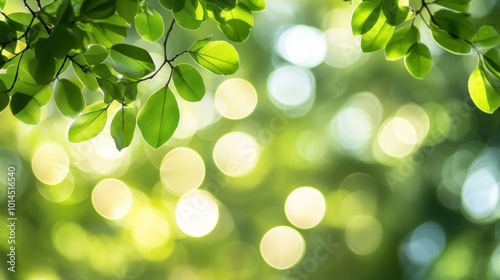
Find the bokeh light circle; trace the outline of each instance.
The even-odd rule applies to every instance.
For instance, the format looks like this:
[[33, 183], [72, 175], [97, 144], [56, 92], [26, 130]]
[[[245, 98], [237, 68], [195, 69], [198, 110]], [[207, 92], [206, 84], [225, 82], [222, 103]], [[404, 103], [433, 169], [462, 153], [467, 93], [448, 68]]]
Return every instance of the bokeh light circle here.
[[47, 143], [38, 147], [33, 155], [31, 164], [33, 172], [38, 179], [45, 184], [50, 185], [55, 185], [62, 182], [65, 178], [69, 170], [69, 160], [67, 154], [63, 148], [57, 144], [51, 143]]
[[200, 190], [195, 190], [195, 191], [188, 193], [180, 199], [176, 206], [175, 215], [176, 222], [181, 231], [190, 236], [195, 237], [201, 237], [210, 233], [215, 227], [219, 219], [219, 209], [213, 197], [208, 192]]
[[326, 209], [325, 199], [320, 191], [311, 187], [300, 187], [291, 192], [287, 198], [285, 204], [285, 213], [290, 223], [299, 228], [308, 229], [315, 227], [322, 219], [325, 213]]
[[259, 151], [256, 141], [250, 136], [241, 132], [232, 132], [222, 136], [215, 145], [213, 153], [214, 162], [221, 171], [227, 175], [234, 177], [242, 176], [250, 172], [256, 164], [258, 159]]
[[496, 211], [500, 197], [500, 192], [498, 182], [498, 172], [486, 167], [485, 168], [481, 168], [469, 175], [464, 184], [462, 191], [462, 204], [465, 211], [472, 219], [479, 221], [489, 221]]
[[280, 34], [277, 44], [277, 51], [281, 56], [290, 62], [298, 66], [309, 68], [313, 68], [322, 63], [325, 58], [327, 50], [327, 43], [325, 37], [321, 31], [313, 27], [301, 25], [297, 25], [288, 29]]
[[263, 237], [260, 244], [260, 251], [262, 256], [267, 263], [274, 268], [283, 270], [291, 267], [298, 263], [304, 255], [305, 249], [305, 241], [299, 232], [292, 228], [287, 226], [280, 226], [270, 229]]
[[183, 194], [198, 188], [204, 180], [205, 174], [205, 166], [202, 158], [197, 152], [189, 148], [183, 147], [172, 149], [164, 158], [160, 168], [160, 175], [162, 182], [167, 189], [177, 194]]
[[217, 89], [214, 99], [216, 109], [221, 115], [229, 119], [237, 120], [245, 118], [253, 112], [257, 104], [257, 93], [253, 85], [244, 79], [234, 78], [224, 81]]
[[370, 216], [356, 216], [351, 220], [347, 226], [345, 234], [345, 241], [350, 250], [359, 255], [368, 255], [375, 251], [380, 245], [382, 240], [383, 234], [382, 226], [378, 220]]
[[400, 117], [394, 117], [385, 122], [382, 126], [379, 132], [378, 138], [378, 142], [383, 152], [390, 156], [397, 158], [402, 158], [409, 155], [413, 151], [416, 146], [418, 139], [418, 137], [416, 129], [411, 122], [404, 118]]
[[440, 225], [434, 222], [426, 222], [413, 231], [409, 240], [403, 247], [403, 251], [412, 263], [417, 266], [425, 266], [431, 264], [431, 262], [441, 254], [446, 244], [446, 237], [444, 232]]
[[315, 80], [313, 75], [309, 70], [296, 66], [286, 65], [288, 66], [283, 66], [275, 70], [270, 74], [267, 85], [268, 94], [273, 104], [279, 108], [286, 110], [291, 109], [296, 109], [308, 104], [310, 102], [315, 99]]
[[116, 179], [105, 179], [97, 184], [92, 193], [92, 203], [96, 211], [105, 218], [112, 220], [116, 220], [122, 218], [127, 215], [131, 208], [132, 207], [133, 199], [130, 189], [124, 182]]

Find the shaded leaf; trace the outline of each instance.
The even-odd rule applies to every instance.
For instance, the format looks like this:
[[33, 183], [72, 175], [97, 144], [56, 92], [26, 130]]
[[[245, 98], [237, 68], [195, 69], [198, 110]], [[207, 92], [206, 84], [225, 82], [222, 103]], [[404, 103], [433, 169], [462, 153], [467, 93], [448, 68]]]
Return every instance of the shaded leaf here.
[[461, 39], [453, 37], [447, 32], [443, 30], [439, 29], [431, 29], [433, 39], [434, 39], [439, 46], [448, 51], [455, 54], [470, 54], [472, 47], [468, 43]]
[[6, 22], [0, 21], [0, 44], [4, 44], [11, 41], [16, 39], [17, 37], [16, 31], [9, 25]]
[[453, 36], [466, 40], [472, 40], [476, 33], [476, 30], [474, 25], [468, 16], [464, 14], [455, 12], [448, 10], [442, 10], [436, 11], [433, 15], [434, 20], [437, 24], [438, 28], [446, 31]]
[[77, 117], [71, 125], [68, 134], [68, 139], [72, 142], [80, 142], [88, 140], [96, 136], [104, 129], [107, 119], [107, 105], [102, 103], [98, 104], [95, 104], [85, 108], [83, 112]]
[[85, 61], [86, 61], [88, 65], [94, 65], [99, 64], [105, 61], [109, 55], [108, 51], [104, 46], [100, 45], [90, 45], [84, 54]]
[[382, 10], [384, 14], [387, 19], [387, 22], [391, 25], [396, 26], [400, 24], [405, 21], [408, 15], [409, 11], [409, 7], [407, 6], [401, 6], [400, 4], [400, 0], [383, 0], [382, 9]]
[[495, 27], [496, 26], [488, 25], [483, 25], [478, 29], [475, 42], [478, 46], [483, 47], [495, 47], [499, 45], [500, 44], [500, 40], [498, 32]]
[[472, 100], [477, 107], [484, 112], [490, 114], [494, 112], [500, 105], [500, 91], [497, 86], [493, 83], [487, 75], [482, 67], [479, 66], [474, 69], [469, 78], [468, 85], [469, 92]]
[[[241, 0], [237, 1], [240, 2], [244, 4], [252, 11], [263, 11], [266, 9], [266, 5], [265, 0]], [[227, 1], [229, 0], [225, 0]]]
[[80, 8], [80, 15], [90, 18], [95, 19], [104, 19], [114, 14], [117, 0], [84, 0]]
[[2, 91], [0, 91], [0, 112], [4, 110], [8, 105], [10, 101], [10, 97], [9, 96], [6, 92]]
[[116, 146], [119, 151], [129, 146], [133, 139], [136, 124], [137, 110], [134, 108], [123, 107], [117, 112], [112, 121], [110, 129], [111, 135], [114, 140]]
[[13, 115], [18, 119], [23, 122], [27, 124], [37, 124], [40, 122], [41, 114], [41, 107], [45, 105], [50, 100], [52, 89], [47, 86], [38, 91], [33, 94], [27, 91], [35, 89], [29, 86], [18, 90], [13, 94], [10, 104], [10, 108]]
[[172, 10], [173, 8], [173, 4], [174, 0], [159, 0], [160, 4], [165, 8], [169, 10]]
[[438, 0], [433, 3], [439, 4], [438, 5], [464, 13], [468, 11], [469, 9], [470, 0]]
[[93, 74], [89, 72], [85, 72], [78, 66], [73, 63], [72, 66], [75, 73], [78, 78], [83, 84], [86, 87], [90, 90], [93, 91], [97, 90], [99, 87], [97, 80]]
[[108, 104], [115, 100], [121, 101], [122, 99], [122, 95], [119, 90], [117, 86], [113, 83], [105, 79], [97, 79], [99, 85], [104, 94], [104, 102]]
[[76, 84], [69, 80], [65, 79], [62, 79], [57, 82], [54, 94], [55, 102], [60, 112], [64, 115], [68, 117], [74, 117], [80, 113], [84, 109], [85, 101], [83, 95], [80, 88]]
[[119, 15], [128, 22], [130, 23], [134, 22], [135, 17], [137, 14], [139, 10], [139, 0], [118, 0], [116, 4], [116, 10]]
[[408, 71], [415, 77], [419, 79], [423, 79], [429, 71], [432, 65], [432, 59], [430, 51], [426, 45], [421, 43], [414, 43], [410, 48], [407, 53], [405, 57], [405, 65]]
[[498, 79], [500, 79], [500, 55], [498, 50], [496, 49], [492, 49], [485, 53], [483, 57], [486, 68]]
[[205, 94], [205, 87], [203, 79], [201, 75], [195, 68], [190, 65], [186, 64], [181, 64], [176, 66], [173, 70], [173, 81], [179, 95], [184, 99], [188, 101], [195, 102], [201, 100]]
[[239, 67], [239, 55], [232, 45], [224, 41], [210, 41], [207, 39], [201, 40], [194, 43], [188, 50], [194, 60], [203, 67], [216, 74], [222, 75], [227, 75], [235, 73]]
[[179, 109], [175, 98], [171, 90], [167, 87], [164, 87], [151, 96], [141, 110], [138, 116], [138, 126], [146, 142], [155, 149], [160, 147], [170, 139], [178, 126], [179, 118]]

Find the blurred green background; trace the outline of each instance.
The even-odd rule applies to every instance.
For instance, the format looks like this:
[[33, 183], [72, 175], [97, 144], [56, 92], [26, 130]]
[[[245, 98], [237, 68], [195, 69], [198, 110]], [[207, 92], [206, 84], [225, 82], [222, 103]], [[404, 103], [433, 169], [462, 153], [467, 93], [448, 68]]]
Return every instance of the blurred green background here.
[[[62, 117], [52, 102], [44, 109], [42, 124], [35, 126], [23, 125], [6, 110], [0, 114], [0, 218], [7, 224], [7, 168], [14, 165], [17, 179], [16, 274], [1, 269], [0, 279], [158, 279], [181, 280], [238, 279], [500, 279], [500, 155], [499, 112], [488, 116], [474, 107], [467, 93], [467, 79], [477, 57], [451, 55], [434, 46], [428, 33], [422, 32], [422, 40], [431, 46], [435, 65], [425, 80], [416, 80], [408, 74], [402, 61], [387, 63], [382, 52], [362, 54], [359, 38], [353, 37], [350, 28], [350, 16], [354, 5], [340, 1], [267, 0], [267, 11], [256, 15], [254, 32], [248, 41], [236, 44], [241, 60], [241, 69], [231, 77], [217, 77], [202, 69], [209, 92], [200, 103], [179, 102], [181, 113], [180, 127], [172, 139], [162, 148], [154, 150], [147, 146], [137, 130], [132, 146], [118, 153], [107, 129], [95, 139], [77, 144], [68, 142], [66, 134], [72, 119]], [[223, 38], [215, 24], [205, 23], [199, 31], [191, 32], [177, 28], [173, 32], [172, 54], [185, 49], [195, 40], [212, 34], [216, 38]], [[500, 1], [472, 0], [471, 13], [477, 22], [499, 25]], [[149, 49], [156, 60], [161, 62], [161, 46], [143, 41], [131, 27], [126, 41]], [[165, 82], [169, 74], [161, 72], [156, 80], [142, 83], [139, 94], [142, 102]], [[3, 225], [0, 247], [5, 265], [8, 233]], [[172, 19], [170, 13], [151, 1], [163, 14], [166, 24]], [[8, 9], [23, 9], [12, 4]]]

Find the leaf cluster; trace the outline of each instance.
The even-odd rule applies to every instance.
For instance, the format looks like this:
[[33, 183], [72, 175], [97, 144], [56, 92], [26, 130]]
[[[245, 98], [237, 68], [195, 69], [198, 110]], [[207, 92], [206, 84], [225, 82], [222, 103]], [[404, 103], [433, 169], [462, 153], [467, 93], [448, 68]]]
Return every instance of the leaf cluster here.
[[409, 6], [408, 1], [396, 0], [366, 0], [357, 5], [353, 13], [351, 23], [353, 34], [362, 36], [361, 45], [364, 52], [370, 52], [384, 50], [386, 59], [392, 61], [403, 59], [408, 72], [416, 78], [423, 79], [429, 72], [432, 66], [432, 56], [428, 46], [420, 40], [421, 30], [416, 24], [417, 20], [424, 23], [437, 45], [448, 52], [458, 55], [466, 55], [477, 54], [479, 58], [477, 66], [470, 75], [468, 87], [472, 100], [479, 109], [487, 113], [493, 113], [500, 105], [500, 57], [498, 49], [500, 38], [497, 29], [491, 25], [484, 25], [477, 27], [468, 13], [471, 0], [436, 0], [429, 2], [425, 0], [410, 2], [415, 3], [418, 7]]
[[[34, 1], [22, 0], [27, 11], [7, 14], [3, 11], [8, 1], [2, 0], [0, 6], [0, 112], [8, 106], [16, 118], [27, 124], [38, 124], [41, 119], [41, 108], [47, 104], [53, 96], [56, 106], [63, 115], [74, 119], [68, 133], [69, 140], [73, 142], [84, 141], [96, 136], [105, 128], [108, 117], [108, 110], [113, 102], [120, 104], [121, 108], [113, 117], [110, 128], [116, 147], [120, 150], [130, 145], [137, 125], [146, 142], [154, 148], [158, 148], [168, 141], [177, 128], [180, 116], [178, 105], [172, 90], [174, 86], [182, 99], [192, 102], [200, 101], [205, 94], [204, 80], [196, 65], [204, 68], [218, 75], [229, 75], [235, 73], [239, 67], [239, 57], [235, 48], [227, 40], [214, 41], [208, 38], [198, 40], [187, 49], [179, 51], [175, 56], [168, 57], [166, 51], [174, 26], [178, 25], [185, 30], [196, 30], [207, 20], [213, 21], [229, 41], [241, 42], [247, 39], [253, 26], [253, 12], [266, 9], [264, 0], [159, 0], [159, 6], [145, 0], [58, 0], [45, 5], [39, 0]], [[142, 82], [153, 79], [164, 66], [170, 68], [170, 76], [164, 87], [151, 95], [143, 106], [138, 105], [138, 85]], [[164, 62], [160, 66], [156, 66], [148, 50], [123, 42], [132, 27], [145, 41], [154, 42], [162, 40]], [[102, 100], [94, 104], [89, 104], [83, 88], [102, 93]], [[193, 63], [177, 63], [175, 59], [186, 54], [191, 55]], [[74, 71], [73, 78], [60, 78], [67, 71]], [[168, 24], [164, 23], [166, 18], [172, 21]]]

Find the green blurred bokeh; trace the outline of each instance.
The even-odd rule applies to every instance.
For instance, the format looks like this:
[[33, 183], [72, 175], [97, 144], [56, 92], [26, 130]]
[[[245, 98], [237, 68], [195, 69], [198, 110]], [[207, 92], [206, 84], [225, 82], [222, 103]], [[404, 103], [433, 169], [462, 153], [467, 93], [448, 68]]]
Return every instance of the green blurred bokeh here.
[[[407, 73], [402, 62], [386, 62], [382, 52], [363, 54], [349, 27], [353, 5], [340, 1], [267, 0], [267, 11], [257, 14], [252, 36], [247, 42], [235, 44], [241, 59], [241, 69], [232, 77], [217, 77], [202, 69], [209, 93], [199, 104], [181, 103], [181, 124], [179, 130], [165, 146], [157, 150], [149, 149], [137, 130], [132, 146], [118, 153], [110, 135], [104, 132], [95, 139], [79, 144], [70, 143], [66, 136], [71, 120], [60, 115], [52, 101], [43, 111], [43, 122], [36, 126], [23, 125], [6, 110], [0, 114], [0, 217], [7, 225], [7, 168], [14, 165], [17, 179], [16, 236], [17, 271], [14, 275], [5, 269], [0, 270], [0, 279], [157, 279], [180, 280], [243, 279], [500, 279], [500, 177], [499, 114], [486, 115], [474, 107], [467, 93], [467, 78], [477, 58], [473, 56], [455, 56], [433, 47], [429, 34], [422, 32], [422, 40], [430, 45], [434, 60], [434, 67], [424, 80], [416, 80]], [[175, 53], [187, 48], [194, 40], [213, 34], [215, 38], [224, 38], [214, 24], [206, 22], [200, 30], [191, 33], [176, 27], [172, 35], [176, 42], [168, 51]], [[479, 22], [499, 25], [500, 2], [493, 0], [472, 0], [471, 15]], [[149, 49], [156, 59], [161, 59], [161, 45], [143, 42], [132, 28], [126, 41]], [[141, 84], [139, 95], [142, 102], [168, 78], [162, 71], [156, 80]], [[3, 228], [0, 245], [4, 265], [6, 260], [8, 231]], [[289, 195], [301, 186], [311, 186], [310, 192], [299, 193], [295, 200]], [[171, 15], [151, 1], [163, 14], [165, 22], [170, 22]], [[85, 92], [89, 103], [96, 92]], [[275, 237], [265, 234], [278, 226]]]

